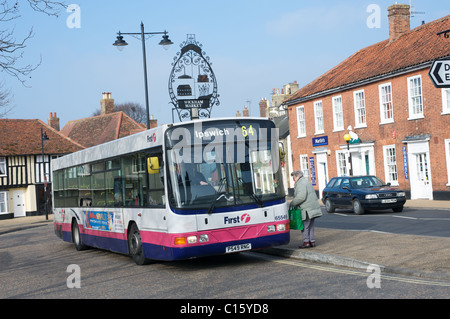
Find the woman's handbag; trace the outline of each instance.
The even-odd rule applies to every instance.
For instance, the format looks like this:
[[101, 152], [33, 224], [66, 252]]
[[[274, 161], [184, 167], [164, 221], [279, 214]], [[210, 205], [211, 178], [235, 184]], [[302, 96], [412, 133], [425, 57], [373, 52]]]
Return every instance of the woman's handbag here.
[[289, 212], [290, 225], [290, 229], [294, 229], [303, 231], [304, 228], [302, 220], [301, 210], [297, 208], [293, 207], [295, 208], [289, 208], [288, 214]]

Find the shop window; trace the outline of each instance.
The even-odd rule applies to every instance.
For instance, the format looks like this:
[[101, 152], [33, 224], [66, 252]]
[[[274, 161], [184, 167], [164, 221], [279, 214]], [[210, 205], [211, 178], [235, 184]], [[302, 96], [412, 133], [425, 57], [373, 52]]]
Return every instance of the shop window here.
[[346, 152], [344, 151], [337, 151], [336, 154], [337, 166], [338, 172], [338, 176], [344, 176], [348, 175], [347, 163], [346, 158]]
[[51, 177], [50, 170], [50, 159], [49, 155], [37, 155], [35, 158], [35, 175], [36, 183], [44, 183], [45, 181], [50, 182], [50, 175]]
[[302, 171], [305, 177], [309, 180], [309, 159], [307, 154], [303, 154], [305, 155], [300, 155], [300, 168]]
[[383, 146], [384, 159], [385, 177], [385, 182], [389, 182], [393, 185], [398, 185], [398, 179], [397, 166], [396, 159], [395, 146], [393, 145], [386, 145], [388, 146]]
[[9, 212], [8, 211], [7, 198], [7, 193], [8, 192], [0, 192], [0, 214]]

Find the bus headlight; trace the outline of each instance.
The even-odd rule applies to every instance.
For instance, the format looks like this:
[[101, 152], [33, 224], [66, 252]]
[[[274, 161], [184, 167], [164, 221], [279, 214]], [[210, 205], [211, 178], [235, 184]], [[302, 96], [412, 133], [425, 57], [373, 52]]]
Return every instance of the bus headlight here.
[[267, 232], [275, 232], [276, 228], [275, 229], [275, 225], [268, 225], [267, 228]]
[[197, 236], [193, 235], [194, 236], [188, 236], [187, 238], [187, 242], [188, 244], [192, 244], [197, 243]]
[[194, 244], [198, 242], [208, 242], [209, 240], [209, 236], [206, 234], [202, 234], [204, 235], [200, 235], [199, 234], [198, 239], [196, 235], [192, 235], [187, 237], [176, 237], [174, 241], [174, 244], [177, 245]]
[[278, 224], [277, 227], [277, 231], [285, 231], [286, 229], [285, 224]]

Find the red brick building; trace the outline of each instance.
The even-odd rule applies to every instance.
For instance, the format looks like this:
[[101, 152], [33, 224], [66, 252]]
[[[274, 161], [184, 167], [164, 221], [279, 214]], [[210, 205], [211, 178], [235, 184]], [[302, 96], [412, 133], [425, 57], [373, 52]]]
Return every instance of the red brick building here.
[[[316, 190], [321, 191], [333, 176], [374, 174], [387, 182], [404, 188], [410, 198], [450, 199], [450, 89], [436, 88], [428, 75], [432, 62], [437, 59], [450, 57], [450, 39], [436, 34], [450, 29], [450, 15], [410, 30], [409, 5], [395, 4], [388, 8], [390, 38], [362, 49], [296, 92], [284, 102], [288, 107], [294, 169], [302, 169], [308, 174]], [[353, 140], [347, 145], [343, 137], [349, 132]]]

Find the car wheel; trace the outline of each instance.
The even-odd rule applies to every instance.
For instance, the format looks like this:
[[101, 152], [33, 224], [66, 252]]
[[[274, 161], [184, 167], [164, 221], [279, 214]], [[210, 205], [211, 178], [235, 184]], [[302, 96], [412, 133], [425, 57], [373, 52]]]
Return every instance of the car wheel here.
[[354, 199], [352, 203], [353, 212], [358, 215], [364, 214], [364, 210], [359, 200], [358, 199]]
[[327, 212], [329, 213], [333, 213], [335, 212], [335, 208], [333, 204], [330, 199], [326, 198], [328, 199], [325, 199], [325, 207]]
[[403, 206], [401, 206], [393, 208], [393, 211], [396, 212], [402, 212], [403, 210]]

